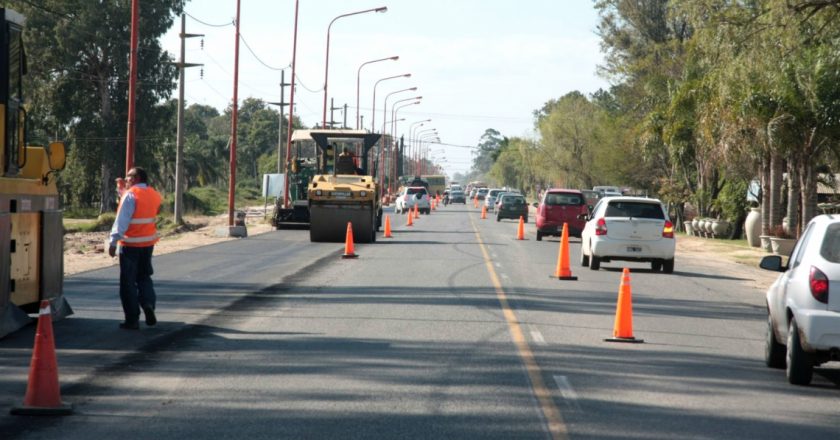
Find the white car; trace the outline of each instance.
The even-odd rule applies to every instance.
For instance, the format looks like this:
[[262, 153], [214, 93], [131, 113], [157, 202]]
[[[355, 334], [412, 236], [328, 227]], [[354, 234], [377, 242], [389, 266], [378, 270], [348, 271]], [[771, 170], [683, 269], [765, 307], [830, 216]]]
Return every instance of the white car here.
[[493, 188], [495, 189], [490, 189], [484, 199], [484, 205], [488, 212], [494, 211], [495, 206], [498, 196], [503, 193], [507, 191], [505, 189]]
[[650, 262], [652, 271], [674, 272], [675, 247], [674, 228], [661, 201], [647, 198], [620, 196], [600, 199], [590, 214], [580, 215], [587, 220], [581, 235], [581, 252], [580, 261], [582, 266], [588, 266], [593, 270], [599, 270], [601, 262], [609, 262], [613, 260], [640, 261]]
[[415, 205], [420, 213], [430, 214], [431, 204], [428, 192], [425, 187], [404, 187], [397, 197], [395, 204], [395, 213], [400, 214], [414, 209]]
[[840, 215], [820, 215], [811, 220], [794, 248], [787, 266], [782, 265], [782, 259], [778, 256], [765, 256], [759, 266], [764, 269], [782, 272], [768, 290], [766, 296], [768, 315], [765, 349], [765, 359], [767, 366], [775, 368], [786, 368], [787, 379], [791, 384], [806, 385], [811, 382], [814, 367], [829, 361], [840, 361]]

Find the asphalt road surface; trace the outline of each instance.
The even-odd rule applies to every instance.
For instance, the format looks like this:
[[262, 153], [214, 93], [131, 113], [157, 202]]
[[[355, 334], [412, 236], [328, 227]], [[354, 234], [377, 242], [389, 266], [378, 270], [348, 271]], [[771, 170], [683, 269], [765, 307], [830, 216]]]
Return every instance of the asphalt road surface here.
[[[159, 325], [132, 332], [116, 328], [122, 317], [117, 292], [117, 267], [79, 274], [66, 279], [65, 292], [76, 315], [54, 324], [63, 400], [75, 404], [75, 415], [60, 417], [21, 417], [0, 413], [0, 439], [340, 438], [614, 439], [735, 438], [742, 439], [837, 438], [840, 434], [840, 371], [834, 363], [818, 369], [811, 387], [787, 385], [783, 372], [763, 366], [764, 313], [763, 293], [750, 286], [752, 268], [720, 273], [707, 262], [677, 254], [675, 274], [652, 273], [646, 264], [607, 262], [596, 272], [578, 265], [579, 243], [573, 238], [569, 250], [576, 282], [552, 279], [558, 257], [559, 239], [535, 240], [533, 220], [526, 228], [527, 241], [515, 240], [517, 221], [480, 220], [478, 209], [451, 204], [405, 227], [405, 216], [393, 216], [394, 238], [356, 246], [357, 259], [340, 259], [344, 244], [310, 243], [307, 230], [282, 230], [154, 258]], [[0, 401], [7, 409], [23, 400], [34, 331], [32, 325], [0, 341]], [[612, 335], [621, 267], [631, 268], [634, 335], [645, 343], [627, 344], [604, 342]]]

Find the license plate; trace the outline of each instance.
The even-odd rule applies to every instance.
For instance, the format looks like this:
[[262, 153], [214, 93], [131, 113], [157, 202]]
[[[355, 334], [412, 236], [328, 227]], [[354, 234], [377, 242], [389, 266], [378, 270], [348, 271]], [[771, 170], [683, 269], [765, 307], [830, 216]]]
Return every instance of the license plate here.
[[639, 246], [627, 246], [627, 251], [630, 252], [641, 252], [642, 250], [643, 249]]
[[335, 197], [339, 197], [344, 198], [349, 197], [351, 196], [351, 192], [347, 191], [335, 191], [331, 194]]

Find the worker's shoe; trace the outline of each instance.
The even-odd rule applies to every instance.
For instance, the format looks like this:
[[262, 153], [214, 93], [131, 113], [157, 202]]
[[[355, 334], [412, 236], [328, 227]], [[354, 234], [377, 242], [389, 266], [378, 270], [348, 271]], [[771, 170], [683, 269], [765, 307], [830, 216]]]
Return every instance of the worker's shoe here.
[[125, 321], [119, 324], [120, 329], [134, 330], [138, 330], [139, 328], [139, 323], [137, 322], [129, 322]]
[[157, 321], [155, 313], [153, 309], [151, 308], [144, 308], [145, 321], [148, 326], [152, 326], [156, 325]]

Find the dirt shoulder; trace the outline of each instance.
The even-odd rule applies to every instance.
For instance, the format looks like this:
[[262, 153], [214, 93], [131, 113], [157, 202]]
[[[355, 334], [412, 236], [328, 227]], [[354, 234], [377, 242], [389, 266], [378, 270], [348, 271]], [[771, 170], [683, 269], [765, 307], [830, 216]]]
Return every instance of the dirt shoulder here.
[[[82, 232], [64, 234], [64, 274], [69, 275], [101, 268], [118, 265], [118, 259], [110, 257], [107, 252], [108, 232]], [[174, 232], [162, 237], [155, 247], [154, 255], [160, 255], [234, 239], [236, 238], [217, 236], [216, 229], [227, 227], [228, 221], [227, 213], [216, 217], [196, 216], [185, 217], [186, 226]], [[271, 230], [271, 226], [260, 215], [246, 217], [246, 223], [248, 234], [253, 235]]]

